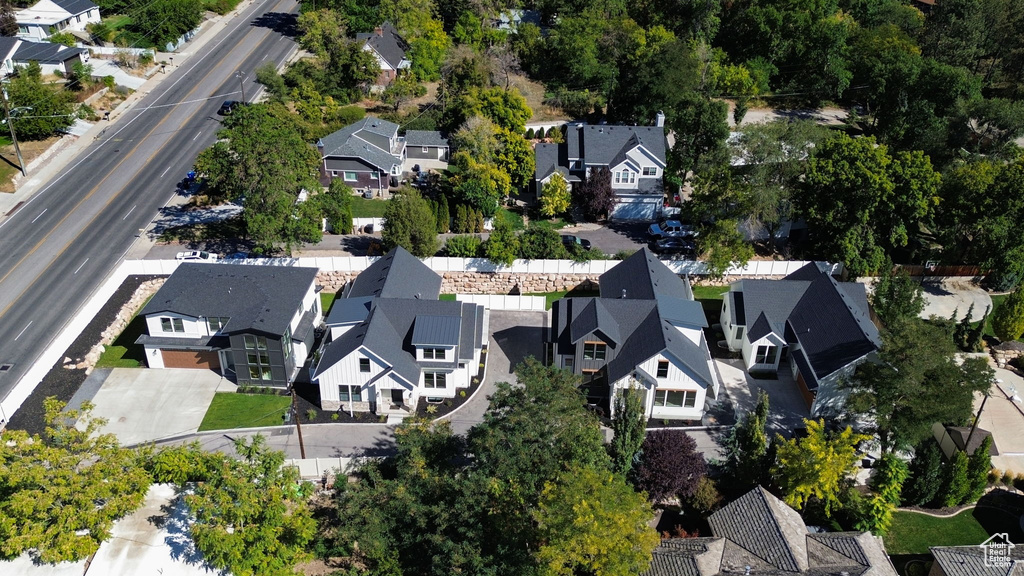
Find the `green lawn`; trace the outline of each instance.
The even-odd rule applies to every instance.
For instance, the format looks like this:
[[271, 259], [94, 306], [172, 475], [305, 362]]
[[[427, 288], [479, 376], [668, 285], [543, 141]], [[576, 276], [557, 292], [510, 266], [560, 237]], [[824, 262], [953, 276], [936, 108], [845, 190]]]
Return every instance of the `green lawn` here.
[[321, 292], [320, 295], [321, 305], [321, 309], [325, 318], [330, 310], [334, 300], [336, 299], [337, 295], [336, 293], [326, 292]]
[[[106, 346], [96, 365], [97, 368], [133, 368], [145, 365], [145, 353], [143, 347], [135, 343], [139, 336], [145, 333], [146, 329], [145, 319], [135, 315], [119, 336], [110, 345]], [[140, 311], [149, 300], [148, 298], [140, 307]]]
[[[991, 320], [993, 314], [1001, 305], [1007, 296], [1008, 295], [991, 295], [992, 305], [992, 310], [986, 320], [986, 324], [984, 334], [986, 336], [994, 338], [995, 335], [992, 329]], [[984, 313], [983, 309], [982, 311], [976, 311], [976, 313]]]
[[538, 220], [531, 220], [530, 225], [532, 227], [542, 228], [554, 230], [559, 230], [568, 224], [560, 218], [552, 218], [554, 219]]
[[694, 295], [694, 299], [699, 300], [722, 300], [724, 293], [729, 291], [729, 286], [699, 286], [692, 286], [692, 290]]
[[440, 294], [438, 299], [441, 301], [456, 301], [456, 295], [454, 294]]
[[360, 196], [353, 196], [351, 200], [353, 218], [371, 218], [375, 217], [379, 218], [384, 216], [384, 211], [386, 204], [386, 200], [376, 199], [367, 199]]
[[575, 289], [571, 291], [560, 291], [545, 293], [528, 293], [523, 295], [528, 296], [544, 296], [546, 299], [546, 309], [550, 309], [553, 302], [564, 297], [596, 297], [600, 295], [599, 291], [592, 291]]
[[216, 393], [212, 402], [200, 426], [198, 431], [282, 425], [284, 421], [284, 416], [289, 408], [291, 401], [291, 397], [262, 394]]
[[990, 536], [972, 514], [973, 510], [965, 510], [955, 516], [947, 518], [937, 518], [917, 513], [901, 511], [895, 512], [892, 527], [884, 538], [886, 549], [890, 555], [917, 554], [928, 554], [930, 546], [977, 545]]
[[131, 23], [131, 18], [126, 15], [116, 15], [108, 18], [104, 19], [104, 24], [111, 30], [117, 30], [126, 26]]

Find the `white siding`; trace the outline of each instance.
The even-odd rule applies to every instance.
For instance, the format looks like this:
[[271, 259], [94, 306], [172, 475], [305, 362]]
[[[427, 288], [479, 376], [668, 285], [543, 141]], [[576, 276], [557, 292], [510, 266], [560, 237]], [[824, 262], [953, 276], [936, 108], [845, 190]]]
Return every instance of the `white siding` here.
[[[317, 378], [322, 400], [333, 401], [339, 401], [338, 386], [342, 384], [351, 385], [358, 384], [362, 385], [365, 393], [367, 382], [374, 381], [377, 386], [391, 388], [399, 385], [379, 377], [391, 367], [381, 361], [382, 360], [371, 354], [364, 348], [360, 348], [334, 364]], [[360, 372], [359, 363], [360, 358], [368, 358], [370, 362], [370, 373]]]
[[[424, 346], [422, 347], [416, 347], [416, 358], [418, 362], [423, 362], [428, 364], [431, 362], [450, 362], [455, 358], [456, 352], [456, 347], [428, 346]], [[425, 359], [423, 353], [424, 348], [441, 348], [445, 354], [443, 358], [437, 359]]]
[[163, 362], [161, 350], [156, 347], [145, 346], [144, 348], [146, 361], [149, 368], [157, 369], [161, 369], [165, 367]]
[[[148, 334], [153, 337], [188, 338], [202, 338], [210, 335], [205, 319], [202, 320], [178, 314], [168, 313], [160, 313], [162, 314], [147, 315], [146, 320]], [[161, 318], [177, 318], [182, 320], [184, 332], [164, 332], [162, 327]]]
[[[691, 420], [699, 420], [703, 417], [707, 394], [707, 384], [703, 382], [675, 357], [670, 355], [657, 355], [636, 366], [639, 383], [645, 390], [645, 413], [650, 418], [657, 418]], [[677, 408], [654, 406], [656, 390], [690, 391], [695, 393], [695, 402], [692, 408], [681, 407]], [[657, 368], [660, 361], [669, 362], [667, 377], [657, 378]], [[626, 377], [616, 382], [614, 388], [616, 393], [630, 386], [630, 378]]]
[[[749, 371], [777, 371], [781, 357], [782, 341], [776, 335], [770, 334], [751, 344], [745, 337], [743, 340], [743, 356], [745, 368]], [[755, 364], [757, 347], [766, 345], [776, 347], [774, 363], [768, 364]]]

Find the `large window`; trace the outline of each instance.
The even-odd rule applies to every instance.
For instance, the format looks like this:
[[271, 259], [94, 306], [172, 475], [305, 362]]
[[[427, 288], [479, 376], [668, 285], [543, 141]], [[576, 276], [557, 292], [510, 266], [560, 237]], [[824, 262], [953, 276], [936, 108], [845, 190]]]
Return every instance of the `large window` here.
[[430, 389], [442, 389], [446, 388], [446, 373], [438, 372], [426, 372], [424, 375], [424, 387]]
[[207, 320], [208, 327], [210, 334], [215, 334], [221, 331], [228, 322], [229, 318], [225, 317], [208, 317]]
[[339, 399], [343, 402], [362, 402], [362, 393], [360, 385], [339, 385]]
[[247, 364], [249, 368], [250, 378], [254, 380], [272, 380], [272, 373], [266, 339], [264, 336], [244, 335], [243, 339], [246, 351]]
[[643, 173], [642, 171], [643, 176], [657, 176], [657, 168], [655, 167], [643, 167]]
[[423, 359], [445, 360], [445, 348], [423, 348]]
[[289, 358], [291, 354], [292, 344], [292, 338], [291, 329], [289, 326], [282, 338], [282, 348], [283, 354], [285, 358]]
[[602, 360], [606, 359], [606, 344], [602, 342], [584, 342], [584, 354], [583, 356], [584, 360]]
[[161, 319], [161, 323], [162, 331], [166, 333], [184, 333], [183, 319], [179, 318], [173, 318], [165, 317]]
[[614, 173], [615, 183], [618, 184], [626, 184], [635, 183], [636, 173], [629, 170], [625, 170], [623, 171]]
[[669, 361], [659, 361], [657, 368], [657, 373], [656, 378], [667, 378], [669, 369]]
[[358, 177], [356, 172], [349, 171], [345, 171], [344, 174], [344, 181], [346, 181], [353, 182], [358, 180]]
[[756, 350], [754, 364], [774, 364], [776, 358], [778, 347], [771, 345], [759, 345]]
[[361, 373], [368, 373], [371, 371], [370, 364], [370, 360], [367, 358], [359, 358], [359, 369]]
[[659, 407], [684, 408], [692, 408], [695, 406], [697, 391], [658, 390], [656, 390], [655, 395], [654, 405]]

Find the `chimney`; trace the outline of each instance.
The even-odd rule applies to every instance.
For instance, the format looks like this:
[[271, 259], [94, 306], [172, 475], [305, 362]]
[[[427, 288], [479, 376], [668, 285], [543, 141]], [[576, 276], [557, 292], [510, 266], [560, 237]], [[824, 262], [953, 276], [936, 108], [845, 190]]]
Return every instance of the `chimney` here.
[[374, 34], [379, 37], [383, 37], [383, 30], [381, 26], [378, 26], [374, 28]]
[[659, 110], [657, 114], [656, 115], [656, 126], [659, 127], [664, 127], [665, 121], [665, 116], [664, 112]]

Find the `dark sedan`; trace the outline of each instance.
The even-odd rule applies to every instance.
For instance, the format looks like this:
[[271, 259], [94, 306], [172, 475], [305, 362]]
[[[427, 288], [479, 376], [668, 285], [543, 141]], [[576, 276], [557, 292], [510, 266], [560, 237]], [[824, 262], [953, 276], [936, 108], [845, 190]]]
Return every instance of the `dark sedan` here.
[[696, 246], [692, 241], [682, 238], [675, 238], [671, 237], [659, 239], [651, 243], [649, 247], [654, 252], [660, 254], [682, 254], [690, 256], [694, 255], [696, 251]]
[[591, 241], [572, 235], [561, 235], [563, 245], [568, 249], [570, 249], [575, 246], [578, 246], [585, 250], [589, 250], [591, 247]]

